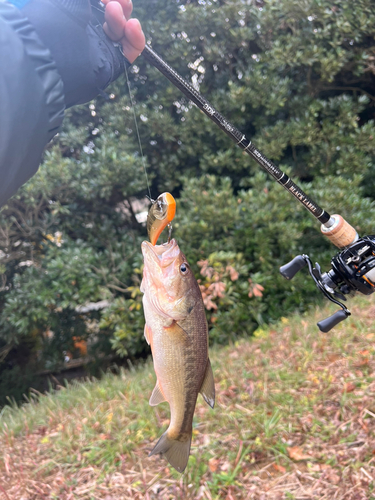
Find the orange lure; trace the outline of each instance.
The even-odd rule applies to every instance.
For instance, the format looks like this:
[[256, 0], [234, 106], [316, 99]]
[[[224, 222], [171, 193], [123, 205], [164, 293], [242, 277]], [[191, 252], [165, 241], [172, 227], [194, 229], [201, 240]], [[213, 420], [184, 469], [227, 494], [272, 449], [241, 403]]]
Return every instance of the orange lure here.
[[171, 223], [174, 218], [176, 210], [176, 203], [174, 198], [169, 192], [161, 194], [152, 204], [147, 217], [147, 230], [150, 242], [155, 246], [159, 237], [164, 229]]

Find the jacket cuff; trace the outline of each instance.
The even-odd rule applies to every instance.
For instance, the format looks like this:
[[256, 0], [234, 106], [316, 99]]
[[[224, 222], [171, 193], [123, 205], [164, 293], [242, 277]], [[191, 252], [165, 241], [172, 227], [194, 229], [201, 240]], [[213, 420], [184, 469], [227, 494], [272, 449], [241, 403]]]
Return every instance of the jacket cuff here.
[[[121, 76], [125, 69], [129, 68], [131, 64], [125, 57], [119, 44], [111, 40], [106, 34], [103, 29], [103, 25], [105, 21], [103, 4], [98, 0], [91, 0], [91, 7], [92, 15], [90, 23], [88, 27], [88, 36], [93, 40], [99, 40], [100, 51], [97, 51], [99, 60], [96, 67], [97, 75], [101, 80], [101, 84], [100, 88], [104, 89], [111, 83]], [[110, 71], [103, 71], [104, 66], [110, 66]], [[106, 75], [105, 79], [102, 78]]]

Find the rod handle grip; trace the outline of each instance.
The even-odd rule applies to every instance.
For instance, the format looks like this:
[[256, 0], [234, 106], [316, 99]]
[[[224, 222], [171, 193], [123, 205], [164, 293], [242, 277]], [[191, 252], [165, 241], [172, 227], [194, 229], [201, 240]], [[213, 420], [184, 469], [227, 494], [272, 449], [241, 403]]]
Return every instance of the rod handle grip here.
[[294, 277], [297, 272], [307, 265], [307, 263], [304, 258], [300, 255], [298, 255], [285, 265], [281, 266], [279, 270], [282, 276], [287, 279], [290, 280]]
[[358, 235], [355, 229], [340, 215], [335, 214], [330, 218], [334, 220], [334, 224], [329, 227], [322, 225], [321, 230], [322, 234], [328, 238], [333, 244], [339, 248], [343, 248], [351, 245], [358, 239]]

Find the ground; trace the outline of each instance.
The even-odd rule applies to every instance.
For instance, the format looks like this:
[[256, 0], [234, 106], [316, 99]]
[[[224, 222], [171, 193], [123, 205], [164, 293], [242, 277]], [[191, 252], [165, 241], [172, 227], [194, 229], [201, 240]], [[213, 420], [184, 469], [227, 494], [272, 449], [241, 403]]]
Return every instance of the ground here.
[[375, 326], [375, 301], [368, 297], [354, 300], [350, 305], [353, 315], [328, 334], [320, 333], [315, 325], [318, 320], [334, 312], [330, 307], [302, 317], [296, 315], [273, 326], [258, 330], [255, 338], [243, 339], [228, 347], [210, 349], [216, 388], [216, 406], [212, 411], [199, 396], [195, 415], [192, 449], [188, 467], [183, 475], [175, 472], [164, 460], [147, 455], [168, 424], [169, 408], [166, 403], [152, 409], [147, 403], [156, 379], [150, 362], [115, 375], [107, 374], [100, 380], [74, 384], [47, 395], [36, 394], [20, 409], [7, 407], [0, 414], [0, 500], [33, 500], [56, 499], [66, 500], [179, 499], [252, 499], [256, 500], [307, 499], [358, 500], [375, 498]]

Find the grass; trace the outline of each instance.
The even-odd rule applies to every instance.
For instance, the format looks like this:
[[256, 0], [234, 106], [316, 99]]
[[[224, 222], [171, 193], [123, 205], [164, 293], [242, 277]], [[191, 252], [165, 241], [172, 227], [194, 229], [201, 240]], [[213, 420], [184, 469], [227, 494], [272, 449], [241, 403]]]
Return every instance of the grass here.
[[152, 409], [147, 403], [156, 380], [151, 363], [114, 375], [105, 375], [101, 380], [76, 383], [46, 395], [35, 394], [23, 407], [4, 407], [0, 417], [0, 500], [78, 499], [82, 500], [161, 499], [257, 499], [325, 499], [352, 500], [375, 499], [375, 324], [375, 301], [370, 298], [357, 298], [351, 304], [353, 316], [326, 335], [318, 331], [316, 322], [334, 311], [329, 306], [304, 317], [293, 317], [257, 332], [257, 337], [224, 348], [211, 350], [216, 389], [216, 406], [213, 411], [199, 397], [194, 422], [192, 451], [187, 470], [181, 476], [163, 460], [147, 455], [169, 423], [169, 408], [166, 403]]

